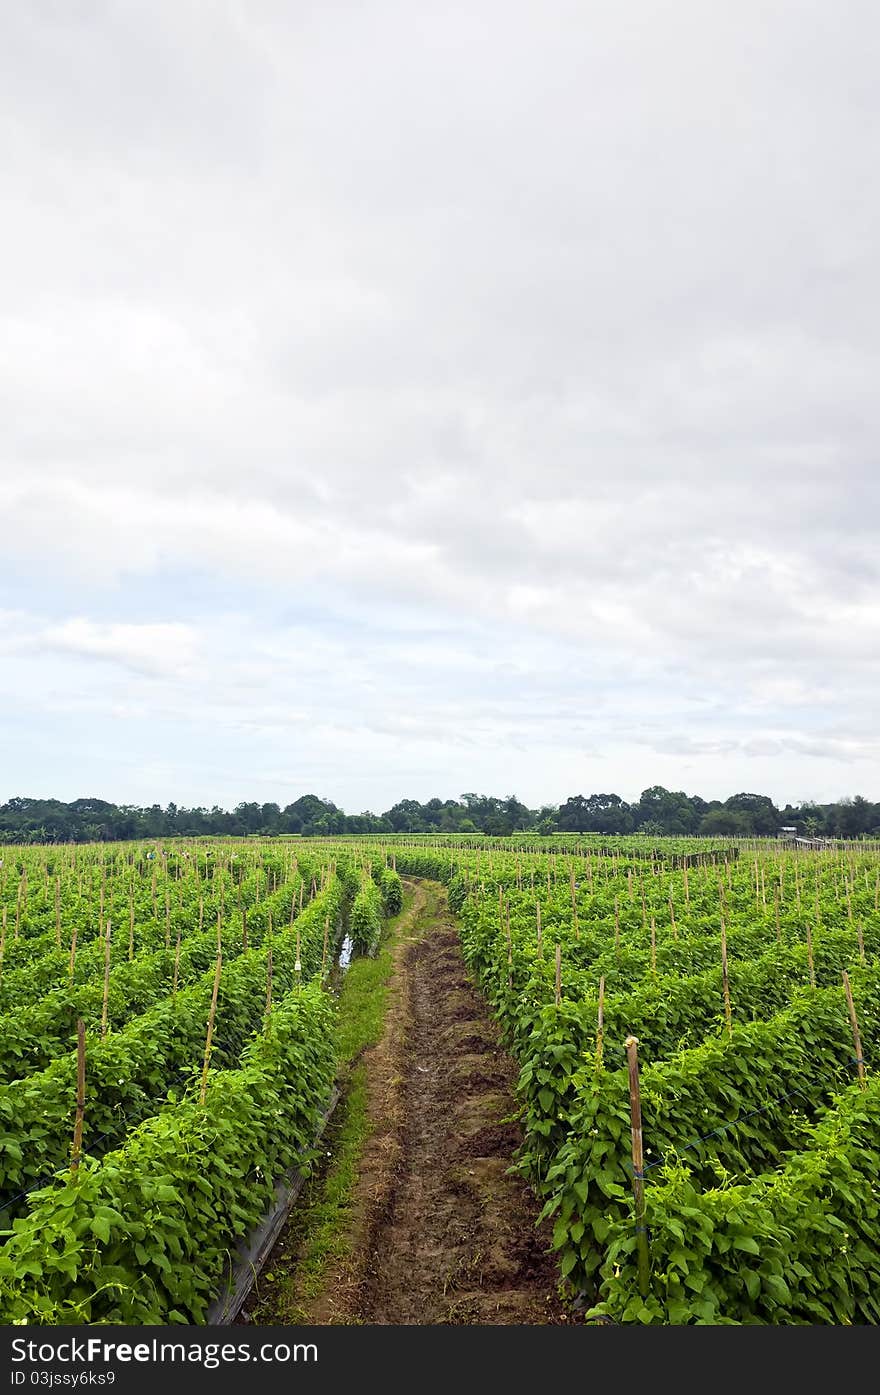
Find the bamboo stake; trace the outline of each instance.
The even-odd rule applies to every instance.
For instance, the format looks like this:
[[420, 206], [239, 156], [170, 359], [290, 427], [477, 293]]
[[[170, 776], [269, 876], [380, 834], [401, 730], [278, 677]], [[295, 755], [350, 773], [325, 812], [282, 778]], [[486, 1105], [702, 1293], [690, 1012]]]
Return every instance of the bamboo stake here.
[[780, 910], [780, 899], [779, 888], [777, 887], [774, 900], [775, 908], [775, 914], [776, 934], [777, 942], [780, 943], [782, 938], [781, 933]]
[[272, 1006], [273, 955], [271, 937], [267, 944], [267, 992], [265, 1013], [268, 1018], [271, 1014]]
[[725, 921], [722, 915], [721, 920], [721, 947], [722, 969], [722, 979], [725, 1017], [728, 1035], [732, 1037], [732, 1018], [729, 988], [726, 930]]
[[650, 938], [651, 940], [651, 965], [652, 973], [656, 974], [657, 969], [656, 950], [656, 928], [655, 919], [652, 915], [651, 920]]
[[181, 931], [179, 925], [178, 928], [176, 938], [175, 953], [173, 973], [173, 983], [172, 998], [176, 996], [178, 986], [181, 938]]
[[597, 1066], [600, 1071], [603, 1067], [604, 1037], [604, 1013], [605, 979], [604, 974], [600, 979], [599, 989], [598, 1010], [597, 1035]]
[[77, 1086], [75, 1119], [71, 1161], [71, 1170], [76, 1171], [79, 1166], [81, 1156], [85, 1101], [85, 1023], [80, 1017], [77, 1021]]
[[816, 988], [816, 982], [813, 952], [812, 934], [809, 922], [806, 927], [806, 933], [807, 953], [810, 983], [813, 988]]
[[647, 1296], [649, 1285], [649, 1258], [645, 1217], [644, 1166], [642, 1124], [640, 1097], [638, 1054], [638, 1038], [629, 1035], [625, 1042], [627, 1058], [631, 1116], [633, 1187], [637, 1242], [639, 1290], [643, 1298]]
[[619, 957], [620, 947], [620, 929], [619, 898], [615, 897], [615, 953]]
[[848, 1009], [851, 1025], [855, 1051], [855, 1057], [860, 1085], [862, 1089], [866, 1089], [865, 1078], [865, 1069], [860, 1032], [848, 973], [845, 969], [842, 974], [845, 988]]
[[60, 901], [60, 878], [56, 876], [55, 883], [55, 924], [56, 946], [59, 951], [61, 950], [61, 924]]
[[109, 919], [106, 924], [106, 935], [104, 941], [104, 956], [105, 960], [102, 1014], [101, 1025], [101, 1036], [102, 1040], [106, 1037], [108, 1014], [108, 1002], [110, 967], [111, 923]]
[[508, 977], [508, 987], [512, 988], [512, 942], [510, 924], [510, 906], [508, 900], [506, 904], [506, 915], [505, 920], [507, 951]]
[[540, 901], [536, 902], [537, 950], [537, 956], [543, 958], [542, 929], [542, 922]]
[[[69, 983], [72, 987], [74, 980], [75, 965], [77, 942], [77, 926], [74, 922], [72, 933], [71, 946], [69, 960]], [[4, 926], [4, 934], [5, 932], [5, 924]]]
[[212, 1047], [213, 1032], [221, 973], [222, 955], [219, 951], [216, 959], [215, 976], [207, 1026], [206, 1040], [200, 1094], [200, 1104], [204, 1104], [206, 1095], [209, 1065]]
[[321, 972], [322, 978], [325, 976], [328, 952], [329, 928], [329, 915], [326, 915], [325, 921], [323, 941], [322, 960]]
[[857, 937], [861, 962], [863, 965], [866, 961], [863, 931], [863, 927], [860, 921], [857, 927]]
[[558, 1008], [561, 1003], [561, 945], [557, 942], [555, 954], [555, 1003]]
[[821, 915], [819, 895], [819, 876], [817, 867], [814, 880], [814, 894], [815, 916], [817, 927], [821, 921]]

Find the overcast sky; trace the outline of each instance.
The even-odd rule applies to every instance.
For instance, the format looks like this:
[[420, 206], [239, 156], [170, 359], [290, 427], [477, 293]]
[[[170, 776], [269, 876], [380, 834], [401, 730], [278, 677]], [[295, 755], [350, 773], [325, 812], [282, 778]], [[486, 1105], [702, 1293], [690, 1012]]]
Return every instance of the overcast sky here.
[[0, 793], [206, 804], [324, 795], [351, 811], [467, 791], [517, 794], [531, 806], [601, 789], [632, 797], [655, 782], [716, 798], [747, 789], [784, 799], [880, 796], [880, 590], [878, 586], [880, 12], [871, 0], [528, 0], [142, 0], [39, 0], [3, 7], [0, 67], [3, 198], [0, 274]]

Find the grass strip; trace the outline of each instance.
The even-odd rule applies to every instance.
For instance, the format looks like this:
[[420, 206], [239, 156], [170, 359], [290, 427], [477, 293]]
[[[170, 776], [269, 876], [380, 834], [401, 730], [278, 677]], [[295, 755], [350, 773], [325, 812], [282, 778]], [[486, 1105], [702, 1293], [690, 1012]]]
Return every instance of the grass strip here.
[[[415, 895], [407, 887], [402, 912], [386, 923], [377, 957], [354, 959], [346, 971], [339, 996], [337, 1042], [339, 1071], [344, 1091], [324, 1138], [328, 1164], [311, 1176], [304, 1188], [275, 1261], [258, 1279], [259, 1298], [248, 1303], [250, 1320], [254, 1323], [304, 1325], [313, 1321], [308, 1307], [324, 1289], [331, 1266], [344, 1258], [348, 1249], [352, 1205], [362, 1151], [371, 1129], [368, 1106], [367, 1070], [358, 1057], [381, 1039], [393, 969], [393, 951], [402, 929], [409, 926]], [[436, 903], [430, 891], [423, 915], [430, 916]]]

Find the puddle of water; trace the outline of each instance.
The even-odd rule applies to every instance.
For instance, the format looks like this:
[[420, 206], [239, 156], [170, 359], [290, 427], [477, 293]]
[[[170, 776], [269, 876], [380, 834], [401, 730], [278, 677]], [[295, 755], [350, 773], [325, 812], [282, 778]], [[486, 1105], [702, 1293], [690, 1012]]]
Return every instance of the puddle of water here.
[[348, 967], [351, 961], [353, 947], [351, 937], [345, 935], [340, 951], [338, 959], [338, 964], [340, 968], [344, 969]]

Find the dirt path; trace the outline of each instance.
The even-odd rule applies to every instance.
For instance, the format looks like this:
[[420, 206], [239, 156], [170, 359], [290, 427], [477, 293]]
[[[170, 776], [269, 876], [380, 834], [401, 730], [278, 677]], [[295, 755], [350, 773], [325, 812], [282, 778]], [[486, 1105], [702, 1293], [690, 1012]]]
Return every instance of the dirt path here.
[[508, 1171], [521, 1135], [514, 1121], [516, 1066], [498, 1044], [498, 1034], [484, 1001], [470, 984], [443, 889], [431, 883], [410, 883], [415, 892], [412, 919], [396, 945], [393, 987], [382, 1040], [365, 1055], [373, 1131], [363, 1153], [355, 1197], [350, 1257], [331, 1274], [310, 1316], [316, 1323], [445, 1324], [541, 1324], [566, 1322], [566, 1313], [557, 1296], [557, 1266], [547, 1252], [548, 1234], [535, 1230], [536, 1204], [528, 1188]]

